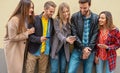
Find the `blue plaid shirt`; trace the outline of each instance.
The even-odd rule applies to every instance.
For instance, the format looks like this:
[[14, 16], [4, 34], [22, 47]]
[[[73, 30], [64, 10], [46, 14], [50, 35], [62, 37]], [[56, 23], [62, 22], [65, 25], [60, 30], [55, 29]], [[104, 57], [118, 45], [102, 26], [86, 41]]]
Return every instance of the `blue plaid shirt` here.
[[83, 42], [84, 46], [87, 46], [89, 42], [89, 37], [90, 25], [90, 18], [88, 18], [84, 17], [84, 26], [83, 35], [82, 44]]

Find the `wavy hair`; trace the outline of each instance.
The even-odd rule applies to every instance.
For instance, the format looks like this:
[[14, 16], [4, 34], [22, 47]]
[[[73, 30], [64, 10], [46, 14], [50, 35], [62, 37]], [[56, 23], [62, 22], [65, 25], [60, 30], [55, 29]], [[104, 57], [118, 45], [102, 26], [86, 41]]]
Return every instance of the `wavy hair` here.
[[[109, 11], [102, 11], [99, 15], [99, 19], [101, 14], [105, 14], [106, 20], [106, 27], [110, 30], [111, 30], [116, 26], [113, 24], [113, 20], [112, 15]], [[102, 26], [99, 26], [99, 28], [102, 28]]]

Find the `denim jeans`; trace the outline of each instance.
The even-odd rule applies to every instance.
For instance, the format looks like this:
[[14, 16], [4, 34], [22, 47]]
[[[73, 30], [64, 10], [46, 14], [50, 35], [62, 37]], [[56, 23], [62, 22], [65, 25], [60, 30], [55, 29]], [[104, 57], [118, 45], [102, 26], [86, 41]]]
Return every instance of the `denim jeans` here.
[[[113, 71], [112, 72], [110, 72], [110, 70], [109, 70], [109, 65], [107, 59], [106, 61], [104, 61], [99, 58], [99, 63], [96, 65], [96, 73], [104, 73], [104, 69], [107, 69], [105, 70], [106, 73], [113, 73]], [[104, 65], [106, 65], [104, 66]], [[105, 67], [105, 68], [104, 68]]]
[[[61, 49], [58, 54], [58, 58], [53, 59], [51, 58], [50, 62], [51, 60], [51, 73], [64, 73], [66, 72], [66, 65], [67, 63], [65, 55], [64, 48], [61, 48]], [[58, 71], [59, 71], [60, 72], [58, 72]]]
[[92, 52], [89, 57], [88, 59], [84, 60], [81, 59], [82, 53], [82, 51], [75, 49], [74, 49], [71, 56], [69, 66], [68, 73], [77, 73], [78, 68], [81, 62], [82, 64], [83, 62], [83, 73], [92, 73], [93, 64], [95, 53], [96, 52]]

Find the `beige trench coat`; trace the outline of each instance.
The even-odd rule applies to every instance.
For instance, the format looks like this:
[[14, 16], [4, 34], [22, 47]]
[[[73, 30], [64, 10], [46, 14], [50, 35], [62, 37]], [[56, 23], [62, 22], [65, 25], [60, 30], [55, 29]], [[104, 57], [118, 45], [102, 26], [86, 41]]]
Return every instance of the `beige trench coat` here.
[[17, 16], [16, 16], [12, 17], [12, 18], [8, 23], [8, 25], [5, 38], [4, 39], [4, 46], [5, 56], [7, 67], [8, 73], [22, 73], [23, 64], [24, 56], [25, 48], [26, 44], [26, 40], [28, 37], [28, 33], [26, 32], [18, 34], [17, 33], [18, 25], [19, 21], [19, 17]]

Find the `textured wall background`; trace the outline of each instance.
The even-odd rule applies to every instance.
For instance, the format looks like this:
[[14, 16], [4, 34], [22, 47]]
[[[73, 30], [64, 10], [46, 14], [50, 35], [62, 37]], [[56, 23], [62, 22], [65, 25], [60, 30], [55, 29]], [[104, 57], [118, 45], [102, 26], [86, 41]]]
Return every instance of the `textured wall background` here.
[[[102, 11], [107, 10], [111, 12], [113, 16], [114, 24], [119, 28], [120, 28], [120, 24], [119, 26], [120, 20], [119, 22], [120, 18], [120, 14], [119, 16], [120, 11], [119, 4], [120, 4], [120, 0], [92, 0], [92, 4], [91, 9], [92, 11], [98, 14]], [[8, 19], [14, 10], [19, 1], [20, 0], [0, 0], [0, 48], [3, 48], [3, 38], [5, 34], [5, 26], [7, 22]], [[58, 7], [60, 3], [63, 2], [67, 2], [69, 5], [71, 10], [71, 14], [72, 14], [77, 11], [79, 11], [79, 7], [78, 0], [51, 0], [54, 1], [57, 5]], [[34, 2], [35, 8], [35, 14], [40, 14], [43, 10], [43, 6], [46, 1], [49, 1], [47, 0], [31, 0]], [[56, 11], [57, 13], [57, 8]]]

